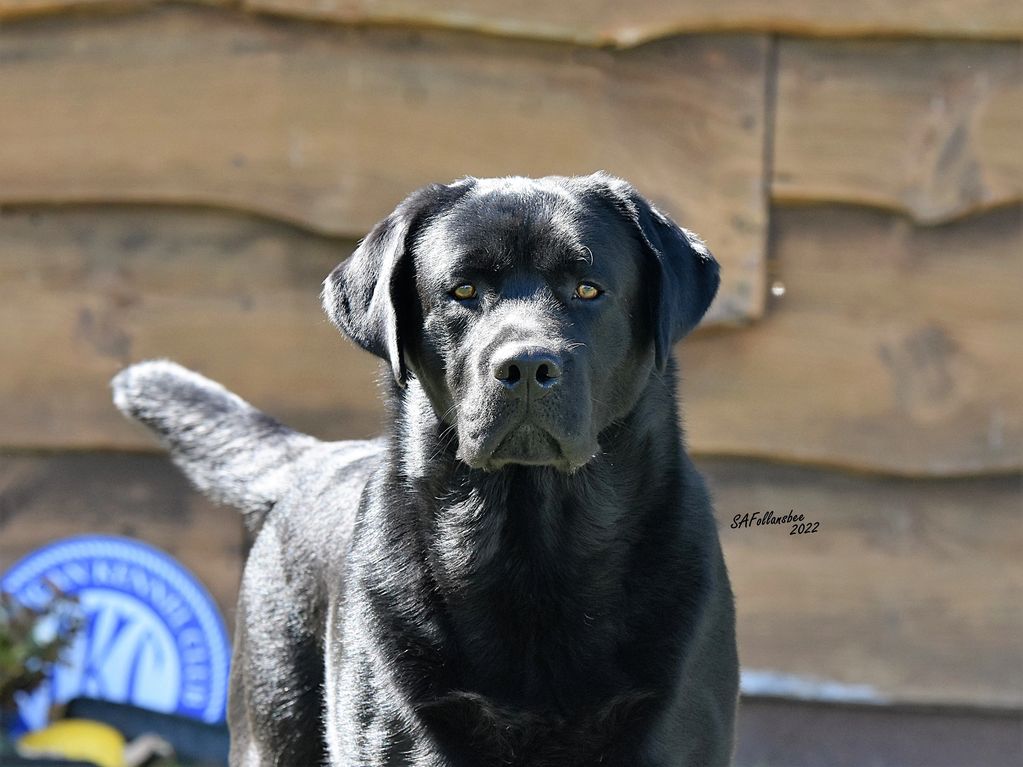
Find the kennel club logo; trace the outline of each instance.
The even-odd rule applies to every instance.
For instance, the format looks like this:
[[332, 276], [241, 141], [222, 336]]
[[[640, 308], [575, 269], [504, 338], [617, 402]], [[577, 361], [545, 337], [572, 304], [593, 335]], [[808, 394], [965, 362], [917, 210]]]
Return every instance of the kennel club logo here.
[[222, 619], [208, 593], [192, 575], [168, 555], [138, 541], [104, 536], [83, 536], [63, 540], [36, 551], [17, 563], [0, 581], [0, 587], [22, 603], [35, 607], [46, 603], [52, 595], [48, 583], [76, 598], [85, 621], [82, 631], [64, 657], [70, 662], [57, 668], [52, 678], [38, 692], [19, 701], [19, 715], [30, 730], [46, 724], [50, 706], [82, 695], [215, 722], [224, 718], [230, 652]]

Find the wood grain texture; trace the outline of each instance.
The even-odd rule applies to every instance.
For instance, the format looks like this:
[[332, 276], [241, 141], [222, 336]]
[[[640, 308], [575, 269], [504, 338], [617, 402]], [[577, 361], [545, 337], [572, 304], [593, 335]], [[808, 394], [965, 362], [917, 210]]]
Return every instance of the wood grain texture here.
[[[111, 0], [0, 0], [0, 20], [17, 19], [39, 15], [82, 10], [89, 10], [93, 11], [104, 10], [124, 6]], [[132, 0], [128, 0], [127, 6], [134, 6], [143, 4]]]
[[986, 767], [1018, 767], [1023, 761], [1023, 711], [934, 706], [824, 705], [815, 701], [769, 700], [745, 697], [741, 700], [734, 767], [861, 767], [865, 765], [947, 767], [982, 765]]
[[165, 456], [96, 454], [14, 455], [0, 454], [0, 573], [6, 571], [13, 563], [35, 549], [59, 538], [86, 533], [121, 535], [142, 540], [172, 555], [196, 575], [217, 602], [229, 632], [233, 632], [236, 600], [244, 556], [245, 539], [240, 514], [235, 510], [213, 504], [191, 489], [186, 480]]
[[780, 201], [836, 201], [866, 204], [905, 211], [920, 222], [934, 223], [1023, 200], [1023, 47], [1018, 43], [830, 41], [783, 40], [779, 42], [773, 198]]
[[246, 8], [339, 21], [412, 24], [462, 28], [500, 35], [537, 37], [600, 45], [630, 46], [669, 35], [707, 31], [761, 31], [832, 36], [905, 35], [999, 38], [1023, 37], [1023, 10], [1012, 0], [976, 0], [968, 4], [949, 0], [937, 2], [868, 0], [860, 3], [844, 3], [837, 0], [730, 0], [724, 3], [707, 0], [676, 2], [669, 0], [638, 0], [626, 3], [609, 0], [588, 0], [584, 2], [549, 3], [538, 0], [510, 3], [499, 0], [353, 0], [241, 0]]
[[197, 210], [186, 212], [147, 208], [117, 211], [86, 208], [81, 210], [10, 213], [0, 217], [0, 358], [8, 361], [0, 382], [0, 433], [4, 444], [26, 447], [157, 447], [147, 430], [122, 418], [111, 403], [107, 382], [117, 370], [132, 361], [166, 356], [211, 376], [297, 428], [335, 437], [373, 436], [380, 428], [375, 358], [350, 347], [324, 317], [317, 297], [323, 277], [352, 251], [354, 244], [314, 236], [298, 229], [250, 217]]
[[356, 29], [273, 22], [212, 10], [177, 7], [91, 20], [49, 19], [0, 29], [0, 103], [19, 104], [0, 121], [0, 203], [121, 201], [202, 204], [256, 211], [332, 235], [360, 236], [414, 188], [462, 176], [573, 174], [603, 169], [626, 177], [679, 221], [701, 233], [725, 265], [725, 285], [708, 321], [738, 321], [758, 317], [763, 307], [766, 198], [763, 161], [766, 40], [758, 37], [683, 38], [619, 52], [446, 33]]
[[[354, 24], [394, 24], [462, 29], [494, 35], [568, 41], [592, 45], [630, 46], [675, 34], [712, 31], [766, 31], [802, 35], [839, 36], [868, 36], [872, 35], [1008, 39], [1023, 37], [1023, 10], [1015, 0], [972, 0], [969, 4], [953, 0], [867, 0], [855, 4], [833, 0], [731, 0], [726, 3], [702, 0], [680, 3], [667, 0], [637, 0], [627, 3], [599, 0], [550, 3], [533, 0], [511, 3], [492, 0], [243, 0], [201, 0], [280, 15]], [[0, 19], [78, 9], [119, 8], [153, 4], [159, 0], [0, 0]]]
[[0, 0], [0, 21], [13, 21], [46, 15], [67, 14], [71, 15], [100, 14], [131, 12], [161, 4], [176, 4], [180, 2], [199, 5], [225, 7], [240, 7], [240, 0]]
[[[824, 208], [777, 211], [772, 276], [787, 289], [763, 321], [748, 329], [698, 333], [680, 347], [688, 442], [696, 453], [757, 456], [907, 474], [967, 474], [1018, 470], [1023, 464], [1023, 361], [1016, 352], [1021, 324], [1021, 223], [1019, 211], [1005, 210], [937, 229], [916, 229], [904, 220], [875, 212]], [[107, 381], [123, 364], [152, 357], [169, 357], [212, 376], [276, 417], [324, 438], [370, 436], [380, 426], [376, 360], [342, 340], [321, 315], [317, 294], [321, 279], [354, 245], [252, 217], [201, 210], [89, 208], [8, 212], [0, 220], [0, 356], [7, 364], [0, 382], [0, 446], [25, 448], [156, 447], [146, 431], [122, 419], [110, 403]]]
[[726, 335], [699, 335], [682, 344], [681, 359], [688, 438], [699, 453], [755, 455], [799, 462], [812, 462], [914, 475], [945, 475], [1017, 470], [1023, 465], [1023, 355], [1018, 354], [1023, 312], [1018, 290], [1023, 280], [1023, 217], [1018, 206], [942, 227], [916, 228], [904, 219], [877, 212], [844, 208], [774, 209], [772, 276], [785, 291], [758, 325]]
[[[1020, 706], [1023, 700], [1023, 570], [1018, 555], [1023, 546], [1020, 476], [963, 480], [914, 480], [877, 478], [744, 461], [704, 460], [699, 464], [709, 478], [736, 599], [742, 668], [767, 670], [858, 686], [882, 700]], [[792, 510], [820, 523], [817, 534], [791, 536], [787, 525], [731, 530], [733, 515], [772, 510], [780, 517]]]

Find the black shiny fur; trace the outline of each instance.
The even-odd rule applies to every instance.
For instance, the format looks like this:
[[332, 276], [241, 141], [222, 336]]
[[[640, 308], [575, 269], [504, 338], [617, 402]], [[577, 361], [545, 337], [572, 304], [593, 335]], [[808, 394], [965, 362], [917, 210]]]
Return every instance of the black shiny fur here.
[[[587, 765], [720, 767], [730, 761], [738, 680], [732, 600], [707, 491], [681, 446], [671, 345], [700, 320], [717, 287], [717, 266], [697, 238], [666, 219], [624, 182], [601, 174], [585, 178], [474, 180], [425, 188], [402, 203], [325, 283], [324, 307], [346, 335], [389, 362], [390, 433], [378, 443], [322, 443], [281, 426], [207, 380], [169, 363], [145, 363], [123, 372], [114, 383], [118, 406], [156, 429], [182, 468], [206, 492], [240, 506], [259, 533], [246, 569], [240, 603], [231, 691], [232, 765], [341, 765], [345, 767], [578, 766]], [[512, 398], [494, 376], [495, 359], [537, 349], [559, 361], [562, 373], [541, 399]], [[598, 302], [577, 303], [571, 293], [580, 279], [597, 280], [606, 291]], [[476, 302], [453, 301], [450, 288], [469, 279], [480, 288]]]

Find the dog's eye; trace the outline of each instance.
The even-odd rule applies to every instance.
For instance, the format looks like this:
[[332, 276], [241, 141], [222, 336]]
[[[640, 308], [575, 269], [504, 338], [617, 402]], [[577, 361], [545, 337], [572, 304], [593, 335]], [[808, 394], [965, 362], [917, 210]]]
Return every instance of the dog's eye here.
[[466, 283], [455, 287], [452, 291], [452, 295], [459, 300], [469, 300], [475, 298], [477, 294], [477, 291], [474, 285]]
[[576, 297], [583, 300], [592, 300], [598, 298], [603, 292], [596, 286], [590, 283], [582, 282], [576, 287], [575, 294]]

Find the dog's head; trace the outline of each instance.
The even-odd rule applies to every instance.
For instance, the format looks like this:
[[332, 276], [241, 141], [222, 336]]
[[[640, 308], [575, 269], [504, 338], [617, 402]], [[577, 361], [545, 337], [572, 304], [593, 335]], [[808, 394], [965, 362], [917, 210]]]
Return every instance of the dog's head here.
[[324, 306], [332, 321], [358, 345], [389, 362], [399, 387], [413, 378], [421, 385], [438, 417], [457, 432], [458, 457], [473, 468], [496, 469], [507, 464], [552, 465], [569, 472], [587, 463], [598, 451], [598, 434], [633, 408], [653, 372], [665, 369], [673, 344], [698, 323], [715, 295], [719, 281], [717, 263], [696, 236], [673, 223], [623, 181], [601, 173], [586, 177], [466, 179], [447, 185], [431, 185], [413, 193], [371, 231], [353, 255], [330, 274], [324, 284]]

